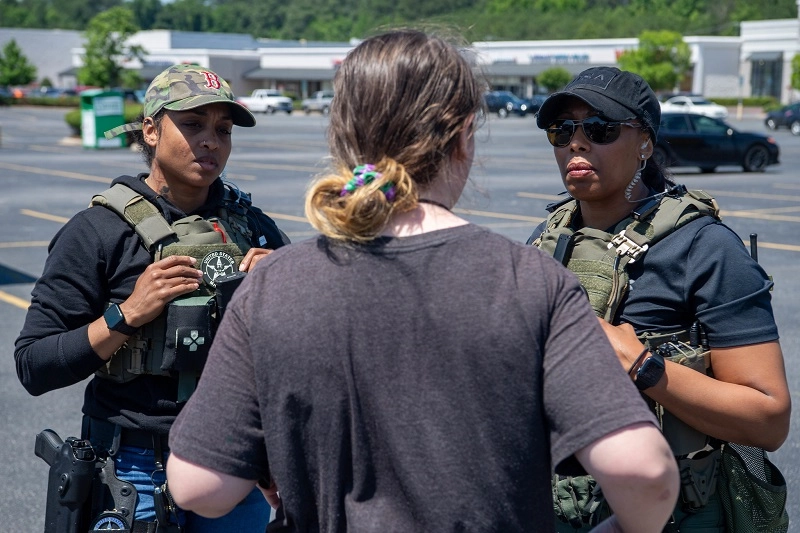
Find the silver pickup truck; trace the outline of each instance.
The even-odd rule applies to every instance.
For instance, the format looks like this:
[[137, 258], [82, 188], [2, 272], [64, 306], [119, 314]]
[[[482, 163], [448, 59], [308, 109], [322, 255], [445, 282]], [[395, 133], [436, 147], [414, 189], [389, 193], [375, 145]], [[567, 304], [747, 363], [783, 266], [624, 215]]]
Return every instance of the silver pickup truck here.
[[328, 115], [330, 111], [330, 107], [334, 96], [334, 91], [316, 91], [312, 97], [302, 100], [301, 104], [301, 108], [307, 115], [314, 111], [320, 112], [324, 115]]

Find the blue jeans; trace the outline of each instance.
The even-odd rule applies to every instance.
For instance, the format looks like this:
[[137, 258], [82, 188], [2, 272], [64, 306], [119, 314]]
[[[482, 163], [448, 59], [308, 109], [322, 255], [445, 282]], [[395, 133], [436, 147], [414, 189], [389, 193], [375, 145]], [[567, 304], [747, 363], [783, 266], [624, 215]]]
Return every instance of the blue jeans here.
[[[163, 484], [165, 480], [165, 471], [155, 471], [154, 449], [122, 446], [114, 457], [115, 468], [117, 477], [134, 485], [138, 494], [134, 520], [152, 522], [156, 519], [154, 503], [154, 488]], [[255, 487], [252, 492], [228, 514], [217, 519], [208, 519], [190, 512], [179, 511], [178, 518], [181, 525], [185, 525], [187, 533], [225, 533], [234, 531], [245, 533], [263, 533], [270, 518], [270, 508], [261, 492]]]

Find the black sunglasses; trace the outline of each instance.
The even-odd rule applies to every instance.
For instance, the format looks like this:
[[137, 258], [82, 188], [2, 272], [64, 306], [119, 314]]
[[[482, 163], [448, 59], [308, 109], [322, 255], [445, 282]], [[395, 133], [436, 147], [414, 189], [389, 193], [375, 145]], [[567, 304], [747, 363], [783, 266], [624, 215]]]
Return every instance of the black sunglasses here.
[[555, 147], [563, 147], [568, 146], [579, 124], [583, 129], [584, 134], [591, 143], [598, 144], [608, 144], [612, 143], [618, 139], [621, 133], [621, 126], [636, 127], [641, 127], [640, 124], [631, 122], [609, 121], [597, 116], [593, 116], [583, 120], [576, 120], [566, 119], [556, 120], [550, 127], [546, 128], [546, 134], [549, 142]]

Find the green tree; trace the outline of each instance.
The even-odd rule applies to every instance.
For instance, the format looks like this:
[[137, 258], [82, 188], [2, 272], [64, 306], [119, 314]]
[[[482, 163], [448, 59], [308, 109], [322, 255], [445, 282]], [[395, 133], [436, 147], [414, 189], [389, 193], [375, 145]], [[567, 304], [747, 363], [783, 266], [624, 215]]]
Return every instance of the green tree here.
[[160, 0], [126, 0], [126, 6], [130, 8], [134, 15], [136, 24], [143, 30], [148, 30], [153, 28], [160, 12], [163, 6]]
[[124, 69], [120, 75], [120, 81], [119, 85], [124, 88], [135, 89], [141, 88], [143, 81], [137, 70], [128, 69]]
[[78, 76], [80, 83], [104, 87], [114, 87], [120, 85], [123, 68], [120, 63], [124, 60], [137, 58], [142, 59], [144, 55], [142, 47], [126, 45], [127, 39], [137, 32], [139, 28], [135, 25], [133, 12], [124, 7], [115, 7], [97, 15], [90, 20], [85, 35], [86, 39], [85, 52], [83, 59], [83, 66], [79, 69]]
[[157, 28], [165, 28], [174, 30], [198, 32], [213, 31], [215, 30], [212, 23], [212, 11], [203, 0], [176, 0], [167, 4], [164, 4], [157, 17], [154, 26]]
[[792, 65], [791, 84], [792, 88], [796, 90], [800, 90], [800, 54], [795, 54], [792, 60]]
[[0, 86], [21, 85], [27, 85], [36, 79], [36, 67], [30, 63], [24, 55], [14, 39], [12, 39], [5, 45], [0, 53]]
[[548, 92], [555, 92], [565, 87], [574, 77], [569, 71], [562, 67], [552, 67], [541, 72], [537, 77], [538, 84], [546, 88]]
[[121, 4], [123, 0], [44, 0], [47, 6], [46, 13], [47, 20], [49, 27], [54, 28], [80, 30], [87, 28], [90, 20], [97, 15]]
[[648, 82], [654, 91], [675, 89], [691, 68], [691, 53], [689, 47], [683, 40], [681, 33], [665, 31], [645, 31], [640, 34], [638, 49], [626, 51], [621, 54], [618, 61], [621, 68], [639, 74]]

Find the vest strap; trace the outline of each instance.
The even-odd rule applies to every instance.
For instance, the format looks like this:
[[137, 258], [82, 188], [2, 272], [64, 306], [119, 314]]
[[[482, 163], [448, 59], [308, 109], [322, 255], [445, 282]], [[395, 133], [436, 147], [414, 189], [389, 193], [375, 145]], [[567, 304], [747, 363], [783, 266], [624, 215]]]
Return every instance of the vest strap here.
[[146, 248], [150, 253], [155, 244], [169, 237], [175, 237], [175, 233], [156, 207], [141, 195], [125, 185], [118, 183], [102, 193], [93, 197], [90, 206], [99, 205], [109, 208], [123, 218], [135, 231]]

